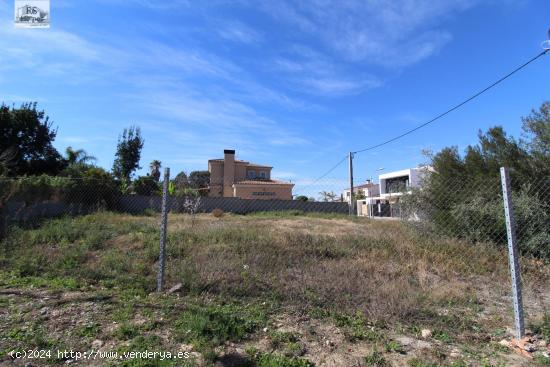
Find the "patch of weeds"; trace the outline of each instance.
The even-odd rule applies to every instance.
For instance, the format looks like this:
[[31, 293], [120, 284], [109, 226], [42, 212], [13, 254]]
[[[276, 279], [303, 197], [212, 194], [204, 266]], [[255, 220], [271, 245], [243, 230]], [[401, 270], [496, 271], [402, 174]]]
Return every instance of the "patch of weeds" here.
[[447, 356], [446, 351], [442, 348], [438, 346], [435, 346], [431, 351], [432, 356], [434, 356], [438, 361], [442, 361], [445, 360]]
[[129, 347], [129, 350], [134, 350], [138, 351], [145, 350], [153, 350], [157, 349], [162, 346], [162, 341], [160, 337], [156, 335], [148, 335], [144, 336], [140, 335], [131, 340]]
[[405, 354], [405, 351], [403, 347], [396, 341], [392, 341], [394, 340], [387, 342], [385, 345], [385, 351], [389, 353], [392, 352], [403, 354]]
[[495, 352], [500, 353], [508, 354], [512, 351], [509, 348], [498, 343], [492, 343], [493, 349], [494, 347]]
[[190, 306], [175, 324], [176, 326], [175, 334], [178, 339], [192, 344], [203, 353], [205, 359], [212, 361], [216, 356], [213, 352], [213, 348], [228, 341], [237, 342], [246, 338], [266, 322], [266, 318], [265, 314], [261, 308], [251, 306], [219, 305], [210, 305], [205, 307], [195, 306]]
[[532, 324], [531, 327], [534, 333], [540, 335], [544, 340], [549, 341], [550, 341], [550, 312], [545, 311], [544, 314], [542, 321], [540, 323]]
[[409, 359], [408, 365], [411, 367], [438, 367], [438, 364], [432, 362], [424, 361], [418, 358], [414, 358], [410, 360]]
[[306, 359], [293, 357], [288, 357], [272, 353], [256, 353], [251, 357], [257, 367], [315, 367], [314, 363]]
[[270, 333], [271, 343], [271, 347], [275, 349], [276, 349], [288, 343], [294, 343], [298, 341], [298, 339], [295, 333], [289, 332], [288, 332], [275, 331]]
[[492, 336], [496, 338], [500, 337], [504, 337], [506, 333], [506, 329], [502, 328], [498, 328], [500, 329], [497, 329], [492, 332]]
[[362, 314], [359, 313], [353, 316], [338, 314], [333, 315], [333, 319], [335, 320], [336, 326], [343, 328], [346, 339], [352, 342], [359, 340], [367, 340], [373, 342], [379, 341], [383, 340], [383, 335], [377, 331], [374, 326], [369, 328], [367, 325], [366, 320]]
[[88, 323], [84, 325], [83, 325], [78, 329], [77, 334], [79, 336], [89, 338], [95, 338], [98, 334], [101, 328], [101, 326], [97, 323], [95, 323], [91, 322], [93, 323]]
[[124, 322], [117, 328], [114, 334], [115, 337], [120, 340], [129, 340], [135, 337], [139, 334], [139, 330], [137, 326], [131, 324], [126, 322]]
[[285, 332], [275, 331], [270, 333], [271, 341], [271, 347], [274, 349], [278, 349], [282, 351], [285, 356], [290, 357], [297, 357], [302, 356], [305, 352], [305, 346], [300, 342], [297, 334], [290, 332]]
[[447, 332], [440, 330], [434, 330], [433, 333], [433, 338], [444, 343], [448, 344], [452, 342], [452, 338], [451, 337]]
[[464, 360], [458, 360], [453, 362], [448, 366], [451, 367], [469, 367], [469, 363], [468, 365]]
[[382, 353], [378, 351], [374, 350], [369, 356], [364, 357], [364, 359], [366, 366], [373, 367], [385, 367], [390, 365], [384, 358]]
[[325, 319], [331, 316], [331, 313], [328, 311], [322, 308], [318, 307], [314, 307], [309, 310], [309, 316], [315, 319]]
[[13, 329], [7, 333], [7, 337], [13, 341], [21, 342], [25, 348], [31, 347], [42, 348], [47, 348], [52, 347], [57, 344], [55, 339], [48, 338], [46, 334], [42, 328], [36, 325], [32, 325], [31, 327], [25, 328], [26, 327]]
[[149, 320], [142, 325], [142, 330], [147, 331], [151, 331], [160, 328], [163, 324], [164, 323], [158, 320]]
[[545, 366], [550, 366], [550, 358], [545, 356], [541, 354], [534, 356], [534, 361], [539, 364]]
[[52, 290], [75, 290], [84, 286], [83, 282], [77, 279], [70, 277], [54, 277], [46, 276], [42, 277], [38, 276], [27, 276], [21, 277], [16, 273], [1, 272], [0, 275], [0, 282], [11, 287], [24, 287], [28, 286], [40, 288], [46, 287]]
[[117, 365], [123, 367], [171, 367], [175, 366], [180, 367], [194, 367], [197, 365], [190, 361], [186, 361], [167, 359], [128, 359]]
[[305, 346], [302, 343], [298, 342], [291, 342], [286, 345], [284, 352], [285, 355], [289, 357], [297, 357], [302, 356], [305, 354], [306, 350]]

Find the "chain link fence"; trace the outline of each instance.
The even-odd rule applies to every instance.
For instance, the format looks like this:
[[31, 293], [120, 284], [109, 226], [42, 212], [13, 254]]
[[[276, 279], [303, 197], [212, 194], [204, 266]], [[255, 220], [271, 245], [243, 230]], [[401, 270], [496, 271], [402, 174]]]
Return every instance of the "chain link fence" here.
[[[18, 227], [27, 228], [36, 227], [46, 220], [66, 216], [85, 215], [100, 211], [108, 211], [138, 215], [160, 215], [162, 204], [163, 181], [158, 182], [152, 179], [135, 181], [132, 185], [126, 185], [109, 177], [72, 178], [45, 176], [15, 178], [0, 178], [0, 238], [6, 237], [10, 229]], [[242, 214], [272, 211], [319, 212], [324, 213], [348, 213], [348, 203], [336, 202], [305, 202], [298, 200], [272, 200], [208, 197], [208, 189], [179, 188], [169, 180], [167, 208], [170, 213], [210, 213], [215, 210], [227, 213]]]
[[[484, 242], [499, 245], [507, 245], [506, 221], [503, 200], [503, 188], [500, 176], [478, 178], [472, 177], [441, 178], [434, 174], [419, 186], [390, 194], [376, 200], [364, 200], [359, 202], [358, 213], [375, 218], [389, 218], [402, 220], [421, 233], [458, 238], [474, 243]], [[512, 178], [510, 185], [517, 239], [520, 253], [550, 261], [550, 178], [534, 178], [528, 181]]]
[[[462, 239], [470, 243], [488, 243], [498, 246], [508, 246], [515, 295], [516, 311], [521, 312], [521, 285], [516, 249], [523, 255], [540, 259], [546, 262], [550, 261], [550, 177], [526, 177], [511, 171], [510, 179], [504, 180], [498, 173], [490, 176], [444, 178], [435, 173], [431, 174], [416, 187], [406, 187], [396, 188], [383, 197], [368, 198], [356, 207], [360, 214], [374, 218], [389, 218], [400, 220], [420, 233]], [[160, 183], [152, 179], [139, 185], [123, 185], [109, 177], [71, 178], [44, 176], [0, 179], [0, 240], [9, 242], [11, 229], [34, 228], [53, 218], [82, 216], [105, 211], [133, 215], [146, 215], [158, 219], [160, 245], [157, 290], [163, 290], [166, 257], [171, 253], [165, 242], [169, 231], [167, 219], [169, 213], [210, 213], [222, 215], [225, 211], [240, 214], [269, 211], [325, 212], [347, 214], [348, 202], [305, 202], [298, 200], [247, 200], [236, 198], [210, 198], [205, 195], [208, 191], [189, 188], [177, 191], [167, 175], [163, 178]], [[523, 330], [523, 326], [517, 326], [517, 330]]]

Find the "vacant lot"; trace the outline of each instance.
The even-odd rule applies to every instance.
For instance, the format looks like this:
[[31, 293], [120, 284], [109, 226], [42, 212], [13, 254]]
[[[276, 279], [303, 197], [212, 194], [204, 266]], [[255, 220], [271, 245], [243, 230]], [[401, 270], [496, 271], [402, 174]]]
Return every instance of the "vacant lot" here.
[[[509, 295], [509, 284], [506, 252], [497, 248], [416, 234], [400, 223], [364, 220], [335, 216], [302, 216], [286, 214], [223, 217], [170, 215], [166, 282], [168, 288], [180, 283], [182, 287], [172, 294], [155, 294], [159, 242], [158, 216], [132, 216], [104, 213], [76, 218], [66, 218], [45, 223], [38, 229], [16, 230], [0, 247], [0, 363], [37, 366], [51, 364], [150, 366], [348, 366], [524, 366], [549, 363], [541, 354], [532, 361], [511, 353], [497, 342], [509, 336], [513, 318]], [[550, 267], [534, 260], [523, 259], [524, 293], [528, 325], [541, 339], [550, 337], [550, 317], [543, 317], [550, 304]], [[48, 359], [11, 361], [8, 351], [35, 349], [115, 352], [136, 351], [188, 352], [189, 359], [78, 360], [53, 354]], [[428, 328], [432, 335], [420, 335]]]

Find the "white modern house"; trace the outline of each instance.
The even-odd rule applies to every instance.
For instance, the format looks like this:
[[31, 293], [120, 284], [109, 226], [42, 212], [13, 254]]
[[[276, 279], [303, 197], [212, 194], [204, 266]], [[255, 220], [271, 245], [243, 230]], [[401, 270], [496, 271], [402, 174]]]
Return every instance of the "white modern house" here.
[[370, 196], [366, 195], [366, 198], [357, 201], [357, 213], [359, 216], [382, 217], [394, 217], [398, 215], [393, 205], [398, 203], [401, 196], [407, 193], [411, 193], [413, 188], [420, 188], [425, 177], [433, 171], [433, 168], [429, 166], [421, 166], [423, 167], [412, 168], [386, 173], [379, 175], [379, 194]]
[[[367, 180], [365, 184], [354, 186], [354, 194], [360, 196], [364, 196], [365, 198], [378, 196], [380, 193], [379, 184], [374, 184], [371, 180]], [[351, 191], [348, 187], [348, 189], [343, 190], [342, 198], [344, 202], [350, 203], [351, 197]]]

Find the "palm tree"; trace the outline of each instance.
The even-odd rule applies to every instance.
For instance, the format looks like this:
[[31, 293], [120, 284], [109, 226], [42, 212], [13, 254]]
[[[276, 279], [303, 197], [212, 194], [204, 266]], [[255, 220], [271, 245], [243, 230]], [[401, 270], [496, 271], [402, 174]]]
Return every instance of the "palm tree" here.
[[150, 176], [157, 182], [159, 182], [161, 173], [160, 171], [161, 165], [161, 161], [157, 160], [153, 160], [150, 164], [149, 166], [150, 168]]
[[69, 165], [76, 164], [88, 164], [92, 162], [97, 160], [94, 156], [88, 155], [86, 151], [82, 149], [74, 149], [70, 146], [68, 147], [67, 147], [65, 152], [66, 158], [67, 161]]

